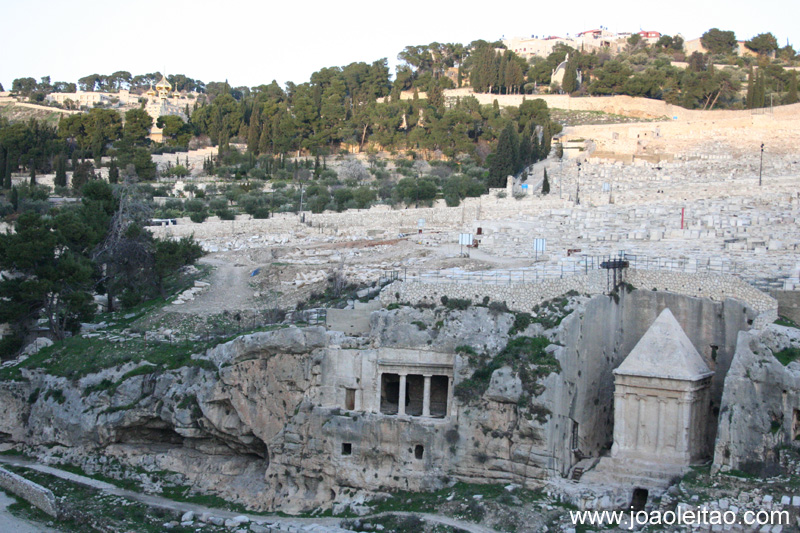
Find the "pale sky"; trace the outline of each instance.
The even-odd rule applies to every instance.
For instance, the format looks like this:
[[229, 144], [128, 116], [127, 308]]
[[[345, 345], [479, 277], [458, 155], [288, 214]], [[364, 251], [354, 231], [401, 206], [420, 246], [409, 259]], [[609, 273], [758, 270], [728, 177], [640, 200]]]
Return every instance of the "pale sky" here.
[[14, 78], [51, 76], [51, 80], [75, 82], [82, 76], [125, 70], [135, 75], [158, 71], [180, 73], [205, 82], [228, 80], [232, 86], [253, 86], [273, 81], [303, 83], [317, 69], [360, 61], [369, 63], [386, 56], [394, 73], [397, 55], [405, 46], [442, 42], [468, 43], [473, 40], [550, 34], [563, 36], [602, 26], [614, 31], [652, 30], [671, 35], [681, 33], [686, 40], [696, 38], [711, 27], [735, 31], [737, 38], [744, 41], [761, 32], [773, 32], [782, 47], [788, 42], [800, 49], [800, 2], [796, 0], [769, 0], [761, 3], [750, 0], [675, 0], [663, 2], [620, 0], [528, 1], [524, 2], [411, 0], [380, 2], [353, 2], [305, 0], [287, 2], [235, 0], [221, 1], [197, 0], [130, 0], [124, 3], [105, 0], [0, 0], [3, 24], [0, 33], [0, 82], [8, 91]]

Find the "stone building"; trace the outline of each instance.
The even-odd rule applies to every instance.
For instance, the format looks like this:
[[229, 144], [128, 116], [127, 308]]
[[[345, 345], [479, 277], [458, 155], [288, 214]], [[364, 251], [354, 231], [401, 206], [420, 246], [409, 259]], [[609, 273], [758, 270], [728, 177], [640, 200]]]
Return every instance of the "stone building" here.
[[155, 142], [163, 143], [163, 129], [158, 127], [156, 123], [159, 117], [172, 115], [178, 116], [183, 120], [187, 122], [188, 118], [181, 104], [181, 94], [172, 92], [172, 86], [163, 74], [161, 80], [156, 84], [155, 89], [151, 87], [145, 94], [147, 101], [145, 111], [152, 117], [153, 121], [149, 138]]
[[614, 440], [611, 456], [621, 462], [640, 461], [655, 464], [659, 468], [684, 467], [707, 458], [709, 452], [707, 428], [709, 424], [711, 377], [714, 375], [668, 308], [664, 309], [642, 338], [619, 367], [613, 371], [615, 378], [614, 407]]

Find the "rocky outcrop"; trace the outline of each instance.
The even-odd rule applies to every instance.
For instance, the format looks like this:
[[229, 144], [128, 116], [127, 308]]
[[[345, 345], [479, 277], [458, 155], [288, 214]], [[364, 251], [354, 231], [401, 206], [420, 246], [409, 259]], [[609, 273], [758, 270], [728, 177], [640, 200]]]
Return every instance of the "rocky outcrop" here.
[[[371, 314], [369, 337], [356, 338], [322, 328], [289, 328], [243, 336], [192, 357], [196, 364], [170, 371], [128, 365], [87, 376], [76, 382], [28, 370], [23, 381], [0, 383], [0, 439], [39, 447], [58, 446], [72, 459], [98, 452], [149, 470], [172, 470], [186, 475], [196, 486], [257, 509], [276, 509], [292, 512], [335, 505], [360, 505], [367, 495], [398, 489], [423, 490], [441, 487], [455, 479], [537, 485], [549, 478], [567, 476], [581, 457], [597, 457], [611, 445], [613, 426], [613, 372], [662, 310], [668, 306], [699, 352], [722, 380], [730, 362], [737, 333], [754, 314], [737, 301], [716, 302], [654, 291], [635, 291], [611, 297], [571, 297], [561, 309], [568, 314], [561, 322], [530, 315], [526, 320], [496, 307], [379, 309]], [[382, 374], [399, 372], [404, 358], [421, 394], [423, 375], [438, 377], [439, 401], [448, 394], [446, 417], [398, 416], [382, 410]], [[509, 342], [518, 337], [535, 338], [542, 352], [530, 361], [526, 352], [493, 364]], [[459, 386], [479, 381], [472, 389]]]
[[[800, 361], [790, 360], [791, 354], [787, 350], [800, 350], [800, 330], [773, 324], [760, 331], [739, 332], [735, 354], [726, 379], [719, 417], [719, 427], [714, 456], [714, 469], [733, 469], [743, 470], [755, 475], [762, 475], [773, 471], [778, 462], [779, 447], [796, 443], [800, 434]], [[775, 357], [777, 353], [782, 360]]]
[[[265, 474], [270, 464], [269, 443], [284, 427], [314, 383], [315, 351], [327, 344], [324, 328], [292, 328], [244, 336], [194, 356], [195, 360], [214, 363], [148, 373], [146, 364], [136, 369], [129, 365], [86, 376], [77, 382], [32, 371], [23, 372], [26, 380], [0, 383], [0, 435], [4, 440], [45, 448], [57, 445], [60, 449], [101, 452], [147, 469], [182, 472], [201, 489], [214, 491], [233, 501], [264, 510], [267, 490]], [[79, 457], [72, 453], [72, 459], [79, 463]]]

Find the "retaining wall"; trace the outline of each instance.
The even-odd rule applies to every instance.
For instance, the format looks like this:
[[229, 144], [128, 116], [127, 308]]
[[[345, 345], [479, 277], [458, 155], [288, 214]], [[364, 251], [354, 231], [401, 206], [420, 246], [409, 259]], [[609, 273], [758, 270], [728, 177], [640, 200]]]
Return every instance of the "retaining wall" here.
[[58, 509], [56, 499], [52, 491], [43, 487], [16, 474], [0, 468], [0, 487], [22, 498], [49, 515], [54, 517], [58, 517]]
[[[534, 283], [517, 283], [502, 285], [456, 282], [409, 282], [397, 281], [384, 288], [380, 295], [381, 302], [384, 306], [394, 302], [425, 303], [439, 303], [441, 297], [469, 299], [477, 303], [487, 297], [492, 301], [504, 301], [510, 310], [529, 313], [535, 305], [572, 291], [584, 294], [596, 295], [608, 293], [608, 271], [598, 270], [585, 275], [575, 275], [563, 278], [549, 279]], [[742, 301], [756, 311], [758, 315], [752, 327], [760, 328], [777, 319], [778, 301], [734, 276], [715, 274], [693, 274], [677, 272], [626, 269], [623, 279], [638, 289], [662, 291], [719, 301], [730, 298]]]

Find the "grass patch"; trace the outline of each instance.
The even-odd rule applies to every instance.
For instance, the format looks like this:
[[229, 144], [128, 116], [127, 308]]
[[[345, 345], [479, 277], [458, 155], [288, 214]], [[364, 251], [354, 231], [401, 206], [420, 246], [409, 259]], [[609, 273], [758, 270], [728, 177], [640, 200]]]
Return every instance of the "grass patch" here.
[[[391, 497], [379, 502], [375, 502], [374, 513], [393, 512], [401, 511], [406, 512], [435, 513], [448, 498], [452, 501], [474, 501], [473, 495], [479, 494], [483, 496], [483, 501], [496, 501], [505, 502], [510, 492], [505, 489], [503, 484], [482, 484], [458, 482], [453, 487], [441, 489], [433, 492], [422, 492], [400, 491], [392, 492]], [[544, 495], [542, 491], [518, 488], [512, 493], [524, 503], [531, 503], [542, 500]]]
[[532, 317], [530, 323], [539, 323], [546, 329], [551, 329], [558, 326], [563, 320], [567, 316], [573, 312], [567, 309], [569, 302], [568, 297], [561, 297], [546, 301], [539, 305], [534, 306], [533, 311], [537, 316]]
[[191, 358], [191, 354], [200, 353], [228, 339], [217, 339], [209, 341], [185, 341], [173, 343], [163, 342], [148, 342], [138, 338], [127, 339], [123, 342], [113, 342], [100, 338], [72, 337], [45, 348], [18, 365], [0, 370], [0, 379], [6, 380], [21, 379], [21, 368], [40, 369], [51, 375], [64, 377], [75, 380], [103, 369], [115, 367], [127, 363], [149, 362], [156, 367], [145, 367], [131, 371], [135, 375], [154, 372], [159, 369], [174, 369], [186, 366], [207, 366], [207, 361], [202, 362]]
[[800, 329], [800, 326], [790, 319], [786, 317], [782, 316], [781, 316], [773, 323], [775, 324], [787, 327], [791, 327], [793, 328]]
[[[253, 512], [248, 510], [245, 506], [228, 501], [216, 495], [195, 493], [190, 486], [184, 485], [163, 486], [162, 493], [163, 496], [172, 500], [196, 504], [217, 509], [223, 509], [234, 512], [243, 513], [249, 513], [253, 514]], [[265, 513], [256, 513], [259, 514], [267, 514]]]
[[463, 403], [468, 403], [481, 397], [486, 391], [490, 383], [492, 372], [504, 366], [509, 366], [520, 378], [524, 390], [527, 395], [539, 396], [544, 388], [537, 382], [539, 378], [561, 370], [559, 362], [550, 354], [545, 351], [550, 342], [546, 337], [519, 337], [511, 340], [501, 352], [492, 358], [484, 354], [478, 354], [470, 348], [472, 353], [466, 352], [461, 346], [463, 353], [467, 354], [471, 366], [475, 368], [472, 376], [456, 385], [454, 393]]
[[787, 348], [773, 354], [778, 361], [783, 365], [786, 366], [790, 363], [800, 358], [800, 348]]

